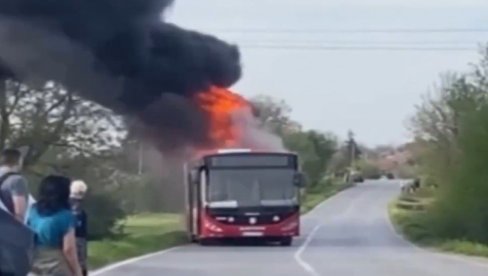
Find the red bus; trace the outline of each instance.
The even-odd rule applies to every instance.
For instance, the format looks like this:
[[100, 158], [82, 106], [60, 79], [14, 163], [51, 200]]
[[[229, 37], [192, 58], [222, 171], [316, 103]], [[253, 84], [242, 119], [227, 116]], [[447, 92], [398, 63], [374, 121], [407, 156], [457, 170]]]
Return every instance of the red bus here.
[[292, 153], [270, 152], [253, 152], [249, 150], [228, 150], [204, 156], [198, 160], [185, 164], [186, 186], [186, 206], [187, 230], [189, 238], [194, 242], [205, 244], [211, 241], [227, 239], [243, 239], [250, 238], [279, 243], [284, 246], [290, 246], [294, 237], [299, 235], [300, 219], [300, 188], [304, 186], [303, 176], [299, 169], [298, 155]]

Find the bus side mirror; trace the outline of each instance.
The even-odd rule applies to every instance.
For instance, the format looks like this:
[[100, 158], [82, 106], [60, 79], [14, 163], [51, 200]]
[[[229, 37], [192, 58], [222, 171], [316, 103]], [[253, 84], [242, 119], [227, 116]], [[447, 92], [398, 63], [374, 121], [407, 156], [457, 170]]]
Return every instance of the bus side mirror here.
[[294, 176], [294, 184], [296, 187], [303, 188], [306, 186], [306, 180], [304, 174], [300, 172], [296, 172]]
[[190, 183], [193, 185], [197, 185], [199, 182], [199, 171], [197, 169], [193, 169], [192, 171], [191, 169], [190, 176]]

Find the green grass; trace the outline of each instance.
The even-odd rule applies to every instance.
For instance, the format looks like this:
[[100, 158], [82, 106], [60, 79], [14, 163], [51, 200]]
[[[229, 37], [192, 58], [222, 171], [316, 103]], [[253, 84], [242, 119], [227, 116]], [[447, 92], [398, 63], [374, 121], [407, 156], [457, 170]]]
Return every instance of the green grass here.
[[409, 240], [419, 245], [443, 251], [475, 256], [488, 257], [488, 245], [467, 241], [451, 240], [447, 240], [437, 237], [431, 227], [432, 220], [429, 220], [428, 213], [425, 212], [426, 207], [431, 201], [419, 198], [417, 203], [424, 206], [421, 208], [404, 208], [412, 202], [401, 197], [389, 204], [389, 211], [390, 217], [397, 230], [405, 236]]
[[125, 234], [118, 238], [89, 242], [89, 263], [90, 269], [99, 268], [108, 264], [148, 253], [154, 252], [180, 244], [185, 242], [185, 236], [182, 230], [181, 220], [181, 215], [171, 214], [143, 214], [129, 217], [128, 216], [125, 228]]
[[458, 241], [455, 240], [451, 241], [445, 241], [441, 243], [438, 247], [442, 250], [457, 253], [474, 256], [488, 257], [488, 245], [485, 245], [468, 241]]
[[396, 200], [389, 204], [389, 212], [391, 220], [399, 232], [403, 234], [406, 238], [415, 243], [426, 246], [429, 246], [437, 243], [437, 241], [431, 230], [430, 230], [426, 221], [424, 207], [415, 207], [417, 208], [405, 207], [412, 203], [401, 200]]

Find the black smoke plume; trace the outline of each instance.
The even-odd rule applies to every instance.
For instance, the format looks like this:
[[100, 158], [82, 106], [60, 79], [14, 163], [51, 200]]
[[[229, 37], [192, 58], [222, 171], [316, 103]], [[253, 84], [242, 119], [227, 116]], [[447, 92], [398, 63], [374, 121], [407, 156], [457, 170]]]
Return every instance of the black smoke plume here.
[[207, 123], [203, 114], [190, 99], [196, 93], [207, 90], [211, 85], [228, 87], [239, 79], [241, 72], [239, 52], [237, 48], [211, 36], [183, 29], [163, 21], [162, 12], [174, 2], [170, 0], [0, 0], [0, 77], [13, 77], [33, 85], [41, 85], [49, 80], [58, 81], [82, 96], [135, 119], [160, 142], [160, 146], [173, 148], [187, 144], [201, 144], [207, 142]]

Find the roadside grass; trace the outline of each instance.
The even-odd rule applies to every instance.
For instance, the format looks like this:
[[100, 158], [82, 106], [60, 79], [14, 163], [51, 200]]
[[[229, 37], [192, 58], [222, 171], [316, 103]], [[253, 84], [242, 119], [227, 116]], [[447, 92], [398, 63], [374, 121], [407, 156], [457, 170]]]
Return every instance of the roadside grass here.
[[316, 189], [307, 193], [302, 196], [301, 210], [301, 214], [304, 214], [308, 212], [325, 200], [331, 197], [341, 191], [353, 186], [355, 184], [349, 183], [345, 183], [341, 181], [335, 180], [330, 180], [329, 182], [325, 181]]
[[454, 240], [452, 241], [445, 241], [440, 244], [439, 247], [442, 250], [457, 253], [474, 256], [488, 257], [488, 245], [481, 244], [468, 241]]
[[428, 224], [425, 208], [426, 207], [418, 203], [414, 203], [400, 199], [397, 199], [389, 204], [389, 210], [390, 218], [397, 230], [409, 240], [417, 244], [425, 246], [435, 246], [438, 242]]
[[124, 234], [116, 238], [90, 242], [89, 244], [88, 261], [90, 269], [95, 269], [119, 261], [168, 248], [185, 242], [186, 238], [182, 230], [181, 219], [181, 215], [173, 214], [142, 214], [131, 216], [127, 218]]
[[432, 226], [432, 219], [429, 218], [428, 207], [432, 200], [430, 197], [418, 197], [415, 195], [403, 195], [389, 204], [389, 210], [390, 218], [399, 233], [403, 234], [410, 241], [418, 245], [447, 252], [457, 253], [466, 255], [488, 257], [488, 245], [478, 243], [469, 241], [457, 240], [448, 240], [437, 237]]

